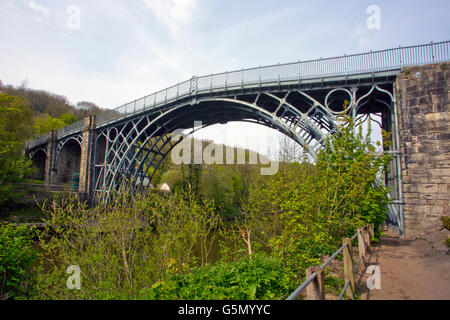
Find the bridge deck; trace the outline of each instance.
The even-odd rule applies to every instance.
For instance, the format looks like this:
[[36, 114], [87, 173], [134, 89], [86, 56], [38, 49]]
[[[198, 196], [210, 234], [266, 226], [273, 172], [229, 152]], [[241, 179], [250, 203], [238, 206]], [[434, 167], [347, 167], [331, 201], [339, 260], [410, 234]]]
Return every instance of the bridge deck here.
[[[205, 94], [228, 92], [232, 90], [259, 90], [263, 88], [278, 86], [288, 87], [297, 86], [310, 86], [363, 81], [371, 81], [375, 79], [389, 78], [396, 75], [404, 66], [419, 65], [442, 62], [450, 59], [450, 41], [397, 48], [336, 57], [244, 69], [207, 75], [198, 77], [195, 76], [188, 80], [141, 98], [99, 115], [97, 119], [97, 127], [106, 126], [116, 121], [127, 118], [151, 109], [180, 101], [189, 97]], [[57, 140], [82, 131], [83, 121], [78, 121], [57, 131]], [[28, 142], [28, 150], [40, 147], [47, 142], [48, 137], [44, 136]]]

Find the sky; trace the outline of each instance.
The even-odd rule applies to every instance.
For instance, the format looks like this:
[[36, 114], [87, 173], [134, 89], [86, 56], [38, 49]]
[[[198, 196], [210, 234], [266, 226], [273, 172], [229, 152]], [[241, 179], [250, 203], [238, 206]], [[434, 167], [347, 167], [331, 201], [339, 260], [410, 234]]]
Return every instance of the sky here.
[[[5, 84], [20, 85], [25, 82], [29, 88], [46, 90], [67, 97], [72, 104], [85, 100], [91, 101], [104, 108], [113, 108], [195, 76], [237, 69], [391, 48], [402, 46], [449, 40], [450, 30], [450, 0], [410, 1], [396, 0], [384, 1], [344, 0], [340, 1], [248, 0], [82, 0], [0, 0], [0, 80]], [[277, 139], [271, 130], [248, 124], [226, 124], [204, 129], [202, 135], [218, 142], [250, 147], [264, 153], [272, 141]], [[373, 15], [373, 11], [368, 12], [369, 6], [375, 6], [380, 10], [377, 28], [370, 27], [368, 21]]]

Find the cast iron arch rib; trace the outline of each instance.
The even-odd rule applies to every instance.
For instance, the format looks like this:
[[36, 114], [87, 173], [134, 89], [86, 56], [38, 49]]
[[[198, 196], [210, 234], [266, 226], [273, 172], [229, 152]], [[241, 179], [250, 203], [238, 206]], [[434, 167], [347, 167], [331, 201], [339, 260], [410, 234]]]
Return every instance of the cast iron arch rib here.
[[[107, 201], [113, 191], [117, 189], [127, 181], [131, 191], [142, 190], [143, 177], [147, 177], [147, 173], [152, 167], [154, 170], [149, 181], [161, 162], [175, 145], [169, 141], [163, 141], [161, 137], [166, 137], [175, 130], [180, 128], [187, 129], [192, 128], [195, 120], [203, 121], [203, 127], [219, 123], [234, 121], [246, 121], [255, 122], [276, 129], [299, 143], [314, 159], [324, 140], [335, 127], [335, 120], [333, 115], [320, 103], [309, 97], [311, 104], [306, 107], [307, 112], [303, 112], [287, 99], [292, 91], [287, 91], [282, 98], [269, 93], [262, 93], [254, 94], [254, 99], [242, 98], [238, 95], [230, 97], [204, 98], [191, 103], [171, 107], [157, 114], [150, 114], [123, 122], [105, 156], [107, 162], [96, 177], [103, 177], [104, 181], [95, 181], [96, 191], [104, 191], [103, 199]], [[167, 152], [161, 153], [160, 141], [170, 146]], [[301, 96], [308, 96], [302, 92]]]

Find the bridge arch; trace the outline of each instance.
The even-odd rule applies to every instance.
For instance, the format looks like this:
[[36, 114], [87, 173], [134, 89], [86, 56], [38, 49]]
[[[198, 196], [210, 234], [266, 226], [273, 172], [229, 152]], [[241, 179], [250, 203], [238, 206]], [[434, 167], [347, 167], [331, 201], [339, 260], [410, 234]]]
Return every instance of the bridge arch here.
[[[406, 134], [409, 114], [406, 106], [414, 105], [414, 113], [421, 112], [428, 113], [429, 106], [434, 106], [422, 92], [440, 94], [441, 86], [435, 88], [432, 80], [442, 82], [440, 76], [433, 76], [443, 71], [441, 63], [448, 63], [450, 41], [394, 48], [349, 55], [229, 71], [192, 78], [135, 100], [98, 115], [94, 123], [89, 118], [89, 125], [82, 120], [52, 133], [29, 142], [26, 151], [31, 152], [45, 144], [48, 151], [46, 179], [53, 181], [56, 145], [69, 136], [83, 133], [83, 173], [84, 181], [82, 189], [92, 196], [92, 191], [107, 192], [117, 187], [121, 177], [132, 178], [144, 173], [145, 165], [140, 166], [145, 157], [153, 164], [154, 155], [145, 155], [151, 151], [163, 158], [159, 144], [168, 143], [165, 138], [170, 131], [161, 123], [157, 121], [148, 126], [154, 119], [178, 107], [192, 105], [192, 109], [206, 99], [229, 99], [242, 101], [242, 113], [246, 104], [255, 105], [265, 110], [250, 112], [258, 115], [240, 121], [256, 121], [301, 138], [309, 146], [309, 150], [316, 152], [322, 144], [315, 137], [333, 133], [336, 122], [334, 116], [351, 114], [355, 122], [371, 117], [374, 113], [382, 119], [378, 122], [382, 128], [391, 132], [392, 144], [388, 151], [392, 154], [391, 169], [385, 182], [390, 185], [393, 202], [388, 205], [390, 214], [402, 220], [404, 203], [402, 186], [409, 188], [409, 184], [402, 185], [402, 163], [409, 163], [408, 156], [410, 148], [400, 144], [400, 134]], [[96, 154], [96, 140], [97, 135], [103, 136], [99, 141], [107, 141], [104, 155]], [[414, 89], [419, 78], [424, 79], [427, 84], [425, 89], [418, 93]], [[286, 125], [281, 125], [265, 116], [267, 111]], [[223, 122], [232, 121], [225, 110], [221, 110]], [[92, 176], [92, 153], [97, 159]], [[417, 97], [423, 98], [420, 108], [416, 106]], [[401, 221], [395, 225], [403, 230], [405, 224]], [[217, 116], [208, 118], [211, 123], [218, 121]], [[413, 77], [407, 76], [406, 72], [416, 72]], [[433, 115], [428, 121], [437, 121]], [[412, 68], [403, 72], [404, 67]], [[441, 110], [442, 105], [438, 105], [437, 110]], [[408, 95], [414, 98], [407, 101]], [[396, 105], [397, 98], [400, 108]]]
[[60, 142], [57, 147], [56, 154], [55, 162], [56, 174], [56, 181], [58, 184], [65, 183], [71, 181], [73, 173], [80, 173], [81, 155], [81, 135], [77, 137], [70, 137], [65, 140]]
[[29, 154], [29, 156], [32, 161], [34, 167], [37, 168], [37, 171], [31, 175], [31, 178], [44, 181], [45, 177], [45, 170], [47, 158], [47, 151], [43, 148], [38, 148]]
[[[111, 145], [106, 152], [107, 165], [99, 169], [96, 175], [95, 190], [104, 190], [106, 198], [121, 185], [123, 181], [127, 181], [129, 188], [141, 189], [144, 178], [149, 177], [151, 181], [155, 172], [165, 157], [178, 142], [169, 141], [171, 133], [178, 129], [200, 130], [193, 127], [195, 121], [201, 121], [201, 128], [220, 123], [224, 123], [232, 121], [241, 121], [257, 123], [275, 129], [288, 136], [298, 143], [314, 158], [321, 147], [325, 137], [335, 130], [335, 117], [326, 107], [312, 97], [301, 91], [297, 90], [274, 93], [257, 93], [224, 97], [210, 97], [204, 98], [167, 109], [153, 117], [145, 116], [130, 120], [114, 133], [114, 139], [110, 139], [107, 132], [103, 131], [100, 135], [104, 135], [106, 140], [111, 140]], [[298, 105], [299, 101], [303, 101], [302, 105]]]

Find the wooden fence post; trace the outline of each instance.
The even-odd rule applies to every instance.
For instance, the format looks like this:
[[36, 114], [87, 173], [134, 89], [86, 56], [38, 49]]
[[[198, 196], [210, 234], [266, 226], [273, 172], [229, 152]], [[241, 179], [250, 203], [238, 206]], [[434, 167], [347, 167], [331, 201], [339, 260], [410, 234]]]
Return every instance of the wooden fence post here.
[[324, 300], [325, 298], [325, 291], [324, 274], [324, 270], [317, 266], [313, 266], [306, 269], [306, 276], [307, 278], [315, 272], [317, 276], [306, 288], [306, 300]]
[[366, 231], [364, 227], [363, 231], [364, 230], [365, 231], [364, 234], [364, 238], [366, 245], [367, 243], [367, 248], [371, 247], [370, 246], [370, 240], [371, 236], [369, 231], [369, 227], [368, 226]]
[[359, 256], [365, 259], [366, 255], [366, 249], [364, 235], [364, 230], [363, 228], [359, 228], [358, 231], [359, 233], [357, 239], [358, 237], [358, 248]]
[[347, 296], [351, 299], [354, 299], [355, 285], [355, 281], [353, 271], [354, 266], [353, 257], [353, 252], [352, 243], [350, 238], [344, 238], [343, 241], [343, 245], [347, 244], [343, 251], [344, 271], [344, 275], [346, 283], [349, 279], [350, 283], [346, 291]]

